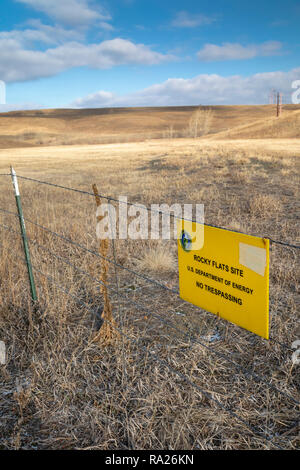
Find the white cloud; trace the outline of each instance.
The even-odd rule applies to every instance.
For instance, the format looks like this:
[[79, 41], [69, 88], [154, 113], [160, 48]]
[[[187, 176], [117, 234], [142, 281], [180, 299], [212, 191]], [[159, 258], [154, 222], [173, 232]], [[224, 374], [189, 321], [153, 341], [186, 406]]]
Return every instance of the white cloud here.
[[181, 11], [176, 14], [176, 15], [174, 19], [172, 20], [171, 24], [173, 27], [186, 28], [192, 28], [203, 25], [210, 24], [215, 21], [215, 17], [210, 17], [200, 14], [193, 15], [185, 11]]
[[59, 46], [42, 51], [25, 49], [19, 39], [13, 37], [3, 38], [0, 37], [0, 75], [1, 79], [7, 82], [30, 80], [38, 78], [51, 76], [73, 67], [82, 67], [84, 66], [96, 69], [106, 69], [114, 66], [135, 64], [152, 65], [161, 63], [167, 61], [174, 60], [173, 56], [159, 53], [152, 50], [143, 44], [136, 44], [130, 41], [119, 38], [109, 40], [96, 44], [91, 44], [87, 45], [76, 42], [68, 42]]
[[261, 44], [255, 45], [242, 46], [241, 44], [235, 43], [223, 43], [221, 46], [213, 44], [206, 44], [197, 54], [199, 60], [206, 61], [238, 60], [245, 59], [249, 59], [254, 58], [258, 56], [271, 56], [280, 53], [282, 46], [281, 42], [275, 41], [268, 41]]
[[113, 93], [105, 91], [100, 91], [95, 93], [87, 95], [86, 97], [78, 99], [73, 103], [72, 102], [71, 107], [80, 108], [86, 108], [105, 107], [105, 106], [109, 107], [114, 105], [113, 103], [118, 103], [118, 96]]
[[[64, 105], [64, 107], [80, 108], [142, 106], [207, 105], [253, 104], [261, 104], [268, 103], [269, 91], [273, 88], [281, 90], [289, 103], [293, 90], [291, 86], [294, 80], [299, 80], [300, 74], [300, 67], [287, 72], [280, 71], [256, 74], [249, 77], [234, 76], [224, 77], [217, 75], [200, 75], [190, 79], [173, 78], [140, 91], [122, 96], [103, 90], [76, 100], [68, 106]], [[0, 112], [25, 109], [40, 109], [46, 107], [36, 104], [25, 103], [21, 104], [9, 104], [0, 106]]]
[[59, 25], [52, 26], [43, 24], [38, 20], [31, 20], [27, 22], [30, 27], [22, 30], [0, 31], [0, 41], [5, 39], [8, 40], [14, 40], [21, 45], [25, 46], [37, 42], [47, 44], [57, 44], [65, 41], [80, 40], [84, 39], [84, 35], [80, 31], [69, 29], [65, 29]]
[[14, 0], [16, 1], [25, 4], [30, 7], [47, 15], [51, 18], [60, 23], [71, 26], [82, 26], [97, 22], [98, 21], [107, 23], [106, 22], [112, 18], [105, 10], [98, 5], [94, 7], [90, 5], [89, 0]]
[[223, 77], [215, 74], [208, 75], [208, 74], [197, 76], [191, 79], [173, 78], [140, 91], [130, 94], [121, 96], [105, 91], [101, 91], [76, 100], [69, 106], [81, 108], [91, 107], [146, 106], [198, 105], [253, 104], [263, 104], [268, 103], [269, 91], [273, 88], [281, 90], [289, 98], [292, 92], [291, 83], [300, 77], [300, 67], [287, 72], [283, 72], [279, 71], [275, 72], [256, 74], [248, 77], [236, 76]]

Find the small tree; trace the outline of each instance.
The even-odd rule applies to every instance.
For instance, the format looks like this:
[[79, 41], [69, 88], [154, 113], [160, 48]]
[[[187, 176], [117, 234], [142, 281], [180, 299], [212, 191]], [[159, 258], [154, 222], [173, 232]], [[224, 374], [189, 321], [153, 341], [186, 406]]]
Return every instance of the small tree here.
[[200, 136], [205, 135], [209, 132], [211, 125], [213, 117], [213, 113], [211, 109], [202, 109], [198, 108], [193, 114], [190, 119], [189, 124], [187, 131], [189, 137], [195, 138]]

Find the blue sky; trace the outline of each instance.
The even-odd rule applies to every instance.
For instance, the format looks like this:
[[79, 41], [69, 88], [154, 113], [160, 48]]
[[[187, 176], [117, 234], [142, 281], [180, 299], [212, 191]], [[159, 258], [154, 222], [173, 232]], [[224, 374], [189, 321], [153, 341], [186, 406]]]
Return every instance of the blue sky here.
[[0, 110], [47, 107], [85, 107], [214, 104], [252, 104], [267, 103], [269, 92], [273, 87], [283, 92], [286, 102], [290, 102], [292, 81], [300, 79], [300, 3], [292, 0], [242, 2], [238, 0], [194, 1], [142, 0], [1, 0], [0, 33], [0, 79], [6, 82], [6, 106], [2, 105]]

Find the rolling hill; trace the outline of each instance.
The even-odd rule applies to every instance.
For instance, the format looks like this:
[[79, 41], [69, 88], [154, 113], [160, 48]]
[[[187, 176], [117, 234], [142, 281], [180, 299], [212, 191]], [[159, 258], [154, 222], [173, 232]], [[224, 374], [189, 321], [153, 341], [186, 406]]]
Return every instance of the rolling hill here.
[[295, 138], [300, 137], [300, 105], [284, 105], [282, 115], [279, 119], [275, 117], [276, 110], [274, 105], [258, 105], [256, 106], [221, 106], [201, 107], [197, 106], [183, 107], [122, 108], [72, 109], [62, 109], [27, 111], [18, 111], [0, 114], [0, 148], [59, 145], [115, 143], [142, 141], [149, 139], [169, 137], [185, 137], [190, 119], [197, 109], [211, 109], [213, 113], [213, 118], [207, 138], [262, 138], [266, 137]]

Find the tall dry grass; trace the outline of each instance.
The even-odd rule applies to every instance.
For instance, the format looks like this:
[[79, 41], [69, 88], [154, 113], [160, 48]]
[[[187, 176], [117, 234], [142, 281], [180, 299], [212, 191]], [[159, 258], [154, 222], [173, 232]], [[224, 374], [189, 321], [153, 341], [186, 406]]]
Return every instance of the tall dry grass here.
[[[107, 286], [113, 316], [120, 310], [125, 337], [105, 346], [94, 340], [106, 300], [99, 284], [82, 272], [86, 272], [95, 279], [100, 279], [103, 267], [101, 259], [27, 222], [27, 227], [40, 305], [32, 308], [17, 219], [0, 213], [0, 223], [12, 228], [16, 233], [0, 228], [0, 338], [7, 346], [7, 364], [0, 367], [0, 393], [1, 399], [0, 448], [7, 449], [268, 449], [271, 445], [168, 369], [154, 355], [191, 380], [250, 424], [262, 430], [269, 429], [275, 442], [283, 442], [287, 449], [299, 448], [299, 434], [297, 429], [298, 409], [295, 403], [266, 385], [238, 371], [226, 360], [227, 356], [298, 400], [299, 381], [298, 366], [291, 364], [291, 350], [284, 347], [299, 338], [298, 322], [299, 259], [296, 251], [275, 245], [271, 250], [270, 297], [271, 333], [277, 342], [268, 342], [213, 315], [183, 302], [173, 294], [143, 280], [122, 269], [118, 269], [120, 298], [117, 297], [114, 269], [107, 271]], [[115, 197], [126, 194], [131, 201], [139, 203], [203, 202], [207, 222], [255, 234], [295, 242], [299, 241], [295, 208], [295, 189], [298, 184], [299, 160], [285, 149], [286, 153], [258, 145], [254, 148], [223, 143], [201, 146], [194, 141], [178, 145], [174, 140], [167, 146], [150, 143], [145, 146], [67, 148], [14, 153], [1, 160], [0, 172], [14, 162], [18, 173], [89, 191], [93, 182], [97, 182], [99, 192]], [[96, 233], [96, 210], [94, 197], [19, 180], [25, 217], [47, 227], [92, 251], [98, 252]], [[116, 241], [116, 255], [118, 264], [148, 275], [174, 289], [178, 288], [178, 272], [171, 260], [176, 260], [176, 243], [151, 240]], [[1, 207], [15, 211], [15, 202], [9, 178], [1, 177]], [[187, 339], [191, 333], [211, 350]], [[263, 211], [263, 198], [258, 195], [268, 196], [268, 211]], [[271, 201], [280, 199], [281, 211]], [[174, 323], [176, 331], [159, 318]], [[240, 180], [239, 170], [250, 177]], [[291, 175], [283, 172], [288, 168], [292, 170]], [[109, 247], [108, 257], [114, 256]]]

